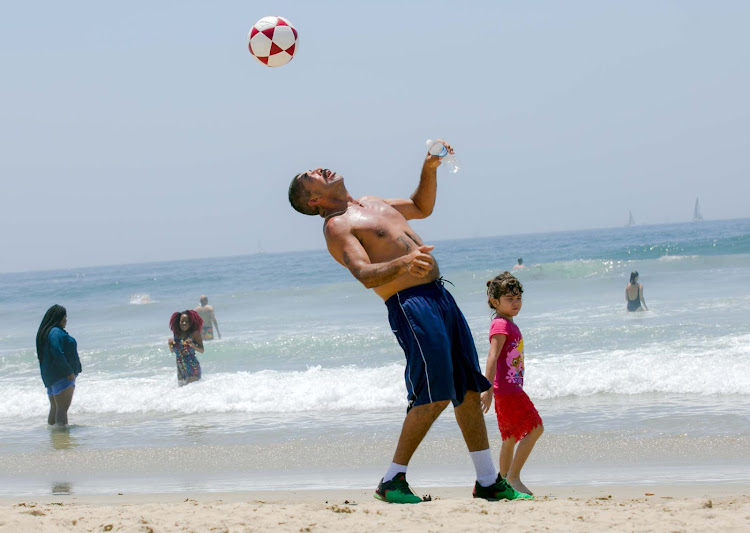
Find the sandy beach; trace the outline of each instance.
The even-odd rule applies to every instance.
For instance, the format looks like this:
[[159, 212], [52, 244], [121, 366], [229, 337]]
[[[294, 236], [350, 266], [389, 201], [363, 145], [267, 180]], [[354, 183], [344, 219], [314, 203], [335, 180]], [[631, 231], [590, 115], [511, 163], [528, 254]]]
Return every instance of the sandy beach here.
[[417, 532], [482, 530], [512, 532], [541, 531], [573, 531], [580, 532], [625, 531], [681, 532], [714, 530], [723, 532], [750, 531], [750, 485], [667, 486], [547, 487], [537, 490], [535, 501], [493, 502], [472, 499], [468, 488], [434, 488], [418, 490], [418, 494], [433, 498], [419, 505], [386, 504], [373, 499], [371, 490], [271, 491], [188, 494], [122, 494], [91, 496], [8, 497], [0, 499], [0, 532], [112, 531], [143, 532], [202, 531], [231, 532], [271, 531], [292, 532], [338, 531], [374, 532], [391, 531]]

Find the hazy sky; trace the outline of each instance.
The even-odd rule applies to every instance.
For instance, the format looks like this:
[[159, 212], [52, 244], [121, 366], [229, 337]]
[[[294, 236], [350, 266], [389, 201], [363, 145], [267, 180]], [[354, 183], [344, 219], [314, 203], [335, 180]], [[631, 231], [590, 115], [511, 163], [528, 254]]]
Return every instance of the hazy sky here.
[[[287, 187], [293, 175], [306, 168], [328, 167], [344, 175], [351, 194], [409, 197], [417, 183], [427, 138], [443, 137], [452, 143], [463, 166], [457, 175], [439, 171], [438, 203], [431, 218], [413, 224], [426, 242], [446, 239], [624, 225], [631, 210], [638, 225], [687, 221], [698, 196], [705, 219], [750, 217], [750, 1], [521, 2], [485, 1], [150, 1], [96, 2], [15, 2], [3, 6], [0, 22], [0, 165], [3, 239], [0, 272], [324, 248], [321, 219], [296, 214], [287, 203]], [[272, 69], [259, 64], [247, 51], [246, 36], [253, 23], [267, 14], [289, 18], [300, 33], [298, 54], [289, 65]]]

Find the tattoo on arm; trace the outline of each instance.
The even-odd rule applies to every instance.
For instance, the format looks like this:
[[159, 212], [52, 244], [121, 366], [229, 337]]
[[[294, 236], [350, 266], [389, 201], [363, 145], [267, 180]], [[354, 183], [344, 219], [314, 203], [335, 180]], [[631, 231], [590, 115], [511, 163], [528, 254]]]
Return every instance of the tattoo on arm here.
[[408, 253], [411, 249], [411, 245], [403, 236], [399, 236], [397, 240], [402, 243], [405, 247], [405, 248]]
[[345, 251], [343, 254], [343, 260], [344, 264], [348, 267], [350, 263], [350, 259], [347, 253]]

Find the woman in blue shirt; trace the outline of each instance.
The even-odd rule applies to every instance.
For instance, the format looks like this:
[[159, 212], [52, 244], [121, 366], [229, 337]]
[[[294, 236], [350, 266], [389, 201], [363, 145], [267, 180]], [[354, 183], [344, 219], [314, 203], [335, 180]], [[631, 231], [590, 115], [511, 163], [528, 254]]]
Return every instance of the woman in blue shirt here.
[[64, 426], [68, 424], [67, 412], [71, 404], [75, 386], [75, 379], [82, 370], [75, 339], [66, 332], [67, 316], [66, 309], [59, 305], [53, 305], [46, 312], [39, 327], [36, 338], [36, 348], [43, 382], [46, 388], [50, 404], [50, 409], [48, 417], [48, 424], [53, 425]]

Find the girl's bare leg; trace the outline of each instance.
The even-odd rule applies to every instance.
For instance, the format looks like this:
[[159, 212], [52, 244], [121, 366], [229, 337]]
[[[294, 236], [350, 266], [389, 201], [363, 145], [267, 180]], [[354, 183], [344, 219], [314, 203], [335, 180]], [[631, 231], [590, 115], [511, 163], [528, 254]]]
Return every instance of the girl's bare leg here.
[[502, 477], [505, 478], [508, 474], [514, 455], [514, 451], [516, 443], [516, 439], [514, 437], [510, 437], [503, 440], [501, 446], [499, 461], [499, 470]]
[[522, 439], [519, 442], [509, 468], [506, 480], [515, 490], [528, 494], [534, 494], [520, 481], [520, 474], [521, 470], [529, 456], [537, 440], [542, 434], [544, 430], [542, 425], [538, 425]]

